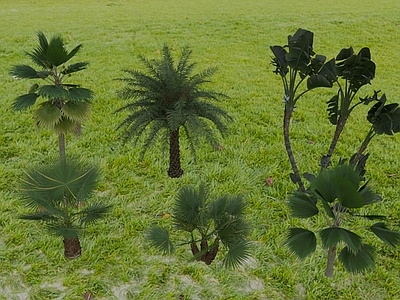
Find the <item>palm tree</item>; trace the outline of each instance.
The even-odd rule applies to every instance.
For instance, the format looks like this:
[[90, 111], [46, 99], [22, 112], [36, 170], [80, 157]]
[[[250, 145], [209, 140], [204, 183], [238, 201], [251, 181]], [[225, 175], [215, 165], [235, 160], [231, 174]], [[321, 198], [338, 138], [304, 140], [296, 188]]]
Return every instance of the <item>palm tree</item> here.
[[72, 132], [79, 133], [81, 122], [86, 119], [90, 111], [93, 92], [76, 84], [71, 84], [67, 82], [71, 75], [86, 68], [88, 62], [80, 62], [66, 65], [79, 51], [83, 45], [80, 44], [68, 53], [63, 40], [60, 36], [54, 36], [48, 41], [45, 35], [41, 32], [38, 33], [39, 45], [31, 52], [25, 53], [39, 69], [38, 70], [28, 65], [15, 65], [9, 73], [17, 79], [32, 79], [44, 81], [43, 86], [37, 82], [33, 84], [28, 93], [20, 96], [15, 99], [13, 104], [13, 108], [18, 111], [26, 109], [32, 106], [36, 103], [38, 98], [44, 98], [44, 101], [40, 102], [34, 114], [38, 126], [46, 127], [51, 129], [59, 135], [59, 143], [60, 159], [65, 161], [65, 134]]
[[81, 256], [81, 248], [79, 238], [79, 234], [85, 226], [95, 222], [106, 215], [110, 211], [111, 207], [98, 201], [92, 203], [88, 201], [92, 195], [97, 184], [99, 176], [98, 169], [75, 162], [68, 160], [40, 167], [26, 172], [25, 177], [22, 181], [22, 189], [23, 201], [26, 206], [35, 212], [19, 216], [21, 219], [43, 221], [46, 225], [49, 231], [64, 238], [64, 256], [71, 259]]
[[149, 146], [153, 144], [162, 131], [169, 142], [169, 164], [168, 175], [173, 178], [180, 177], [183, 173], [180, 160], [180, 140], [181, 128], [189, 141], [192, 152], [195, 157], [195, 148], [194, 143], [197, 137], [204, 137], [214, 146], [218, 145], [216, 135], [210, 126], [212, 123], [223, 136], [228, 129], [221, 119], [231, 120], [231, 118], [224, 110], [206, 101], [227, 97], [226, 95], [210, 90], [202, 89], [202, 85], [208, 82], [210, 77], [214, 74], [215, 68], [210, 68], [200, 73], [191, 75], [195, 64], [190, 62], [191, 49], [184, 47], [178, 62], [175, 67], [170, 50], [165, 44], [162, 51], [162, 58], [158, 60], [148, 60], [141, 56], [138, 57], [148, 71], [125, 70], [129, 77], [118, 79], [127, 83], [126, 87], [119, 91], [119, 96], [124, 99], [133, 99], [134, 101], [117, 110], [117, 112], [126, 111], [130, 113], [117, 128], [124, 128], [124, 142], [132, 139], [136, 145], [140, 136], [146, 134], [141, 155], [142, 159]]
[[[198, 189], [192, 186], [186, 186], [181, 189], [177, 196], [172, 215], [176, 229], [189, 233], [189, 240], [181, 244], [189, 244], [194, 258], [209, 265], [213, 262], [222, 245], [227, 249], [224, 259], [224, 265], [228, 267], [236, 267], [242, 264], [249, 258], [250, 244], [246, 239], [248, 231], [248, 225], [243, 219], [245, 207], [245, 203], [240, 195], [230, 196], [224, 195], [211, 202], [207, 202], [208, 193], [202, 183]], [[170, 235], [168, 231], [158, 226], [152, 226], [146, 235], [152, 245], [165, 252], [171, 252], [174, 248], [173, 244], [170, 239]]]
[[[360, 175], [350, 164], [342, 164], [330, 169], [323, 169], [318, 176], [311, 178], [311, 186], [309, 192], [295, 192], [289, 198], [288, 204], [292, 213], [292, 217], [301, 218], [311, 218], [321, 214], [329, 226], [319, 231], [322, 244], [328, 253], [327, 266], [325, 272], [326, 277], [332, 277], [338, 248], [344, 245], [338, 257], [347, 271], [354, 272], [360, 272], [373, 266], [374, 262], [373, 256], [374, 250], [370, 245], [363, 243], [362, 238], [352, 230], [344, 228], [345, 223], [350, 222], [353, 217], [361, 217], [371, 220], [381, 220], [368, 228], [380, 239], [394, 248], [400, 241], [400, 233], [389, 229], [382, 221], [386, 217], [378, 215], [369, 215], [361, 214], [357, 211], [368, 205], [376, 203], [382, 200], [380, 196], [371, 191], [367, 183], [362, 183]], [[286, 243], [291, 250], [300, 258], [305, 258], [316, 250], [317, 239], [313, 231], [302, 228], [291, 228]]]

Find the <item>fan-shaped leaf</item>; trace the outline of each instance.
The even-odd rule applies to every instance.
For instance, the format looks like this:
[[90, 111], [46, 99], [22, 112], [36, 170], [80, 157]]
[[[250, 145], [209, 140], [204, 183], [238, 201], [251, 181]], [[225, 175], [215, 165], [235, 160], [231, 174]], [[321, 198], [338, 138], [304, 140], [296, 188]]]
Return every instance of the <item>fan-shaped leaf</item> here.
[[19, 111], [17, 110], [22, 110], [28, 108], [33, 105], [34, 105], [39, 95], [35, 93], [30, 93], [28, 94], [22, 95], [16, 98], [13, 103], [13, 109]]
[[316, 205], [316, 201], [309, 195], [305, 193], [295, 192], [289, 197], [288, 207], [289, 206], [291, 210], [291, 215], [292, 217], [301, 218], [308, 218], [318, 214], [319, 211]]
[[160, 227], [156, 226], [152, 226], [147, 232], [146, 235], [147, 241], [148, 239], [151, 244], [151, 245], [166, 253], [171, 253], [174, 249], [174, 248], [169, 236], [169, 232], [166, 230]]
[[336, 227], [329, 227], [331, 228], [326, 228], [320, 231], [321, 239], [324, 247], [328, 249], [336, 246], [340, 242], [344, 242], [349, 249], [354, 253], [357, 253], [361, 246], [362, 246], [362, 242], [361, 237], [354, 233], [348, 230], [342, 228]]
[[91, 206], [86, 207], [78, 213], [81, 217], [79, 221], [80, 226], [92, 224], [99, 220], [99, 219], [103, 218], [111, 211], [112, 207], [112, 205], [107, 205], [103, 203], [99, 202], [95, 203], [89, 205]]
[[237, 268], [245, 263], [251, 256], [251, 243], [247, 241], [243, 240], [244, 241], [240, 241], [233, 245], [229, 247], [228, 251], [225, 256], [223, 262], [224, 266], [228, 268], [233, 268], [233, 269]]
[[49, 101], [42, 103], [38, 109], [34, 112], [34, 115], [36, 119], [39, 126], [42, 126], [50, 128], [54, 128], [55, 125], [61, 121], [62, 116], [62, 112], [58, 107], [54, 105]]
[[314, 233], [308, 230], [300, 228], [291, 228], [287, 239], [285, 243], [290, 249], [294, 253], [300, 258], [303, 259], [315, 251], [316, 247], [316, 238]]
[[355, 273], [361, 272], [373, 267], [374, 267], [373, 249], [370, 245], [364, 244], [360, 248], [356, 254], [347, 247], [344, 247], [342, 251], [341, 251], [339, 255], [339, 259], [343, 264], [346, 270], [350, 272]]
[[63, 112], [65, 117], [73, 121], [77, 122], [81, 122], [85, 121], [88, 117], [91, 109], [91, 104], [87, 102], [77, 102], [69, 101], [64, 104], [62, 108], [62, 112]]
[[86, 69], [86, 66], [90, 63], [86, 62], [78, 62], [80, 63], [75, 63], [70, 65], [64, 69], [61, 73], [65, 75], [73, 73]]
[[50, 99], [67, 99], [68, 95], [67, 91], [63, 88], [59, 86], [53, 85], [44, 85], [38, 88], [38, 93], [43, 97]]
[[393, 231], [387, 228], [385, 224], [381, 222], [372, 225], [370, 228], [375, 235], [384, 242], [389, 245], [393, 247], [396, 247], [400, 242], [400, 233], [396, 231]]
[[89, 89], [77, 87], [72, 87], [74, 88], [69, 88], [67, 91], [67, 95], [64, 97], [70, 101], [77, 101], [75, 102], [82, 101], [88, 101], [92, 99], [93, 99], [94, 95], [93, 91]]
[[13, 77], [24, 79], [28, 79], [41, 78], [38, 73], [35, 69], [27, 65], [16, 65], [15, 67], [14, 65], [10, 71], [10, 75], [15, 76]]

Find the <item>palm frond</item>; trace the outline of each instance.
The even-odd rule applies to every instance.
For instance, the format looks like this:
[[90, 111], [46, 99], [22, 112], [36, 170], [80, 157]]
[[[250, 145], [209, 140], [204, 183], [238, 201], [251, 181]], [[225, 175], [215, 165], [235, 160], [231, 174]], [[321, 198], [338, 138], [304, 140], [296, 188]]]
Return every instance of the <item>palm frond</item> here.
[[37, 99], [39, 96], [38, 94], [34, 93], [27, 93], [29, 94], [22, 95], [16, 98], [13, 103], [13, 109], [19, 111], [19, 110], [23, 110], [28, 108], [35, 104]]
[[39, 76], [39, 72], [27, 65], [15, 65], [17, 66], [13, 66], [9, 73], [12, 76], [22, 79], [30, 79], [41, 78], [41, 76]]
[[72, 224], [65, 223], [61, 220], [62, 221], [47, 223], [46, 227], [52, 234], [66, 238], [74, 238], [78, 237], [81, 230], [80, 228]]
[[112, 207], [112, 205], [108, 205], [100, 202], [96, 202], [91, 204], [83, 209], [83, 210], [79, 211], [78, 215], [80, 216], [79, 223], [82, 227], [83, 226], [89, 225], [94, 223], [100, 219], [106, 217], [107, 214], [111, 211]]
[[82, 70], [86, 69], [89, 63], [87, 62], [77, 62], [79, 63], [75, 63], [68, 66], [64, 69], [63, 69], [61, 73], [64, 75], [66, 75], [81, 71]]
[[238, 242], [230, 247], [225, 255], [223, 262], [224, 266], [228, 268], [232, 268], [235, 269], [246, 263], [251, 256], [251, 251], [252, 247], [251, 243], [245, 240], [243, 240]]
[[373, 248], [369, 245], [363, 244], [357, 252], [356, 254], [347, 247], [344, 247], [342, 251], [341, 251], [339, 255], [339, 259], [347, 271], [354, 273], [362, 272], [373, 267], [374, 267]]
[[295, 192], [289, 196], [288, 201], [288, 205], [291, 211], [291, 216], [297, 218], [308, 218], [318, 214], [319, 211], [316, 204], [316, 200], [306, 193], [296, 192]]
[[170, 239], [168, 231], [160, 227], [156, 226], [152, 226], [146, 233], [146, 238], [151, 244], [153, 246], [166, 253], [171, 253], [174, 249], [174, 247]]
[[36, 120], [38, 125], [41, 126], [49, 128], [54, 128], [55, 125], [61, 121], [63, 115], [61, 110], [56, 106], [51, 103], [51, 101], [47, 101], [42, 103], [41, 103], [38, 109], [34, 112], [34, 116]]
[[362, 245], [362, 240], [360, 236], [350, 231], [343, 228], [335, 227], [327, 228], [320, 231], [321, 240], [325, 248], [329, 249], [336, 246], [340, 242], [344, 242], [347, 248], [354, 253], [358, 252]]
[[314, 233], [306, 229], [300, 228], [291, 228], [288, 235], [287, 239], [285, 243], [293, 253], [295, 253], [299, 258], [303, 259], [314, 252], [316, 249], [316, 238]]
[[370, 228], [373, 233], [380, 239], [387, 244], [393, 247], [396, 247], [400, 242], [400, 234], [399, 232], [388, 229], [386, 225], [382, 222], [378, 222], [378, 223], [373, 224]]
[[77, 122], [81, 122], [85, 121], [88, 117], [90, 113], [91, 107], [91, 103], [87, 102], [82, 102], [68, 101], [63, 105], [62, 110], [63, 113], [65, 117], [73, 121]]

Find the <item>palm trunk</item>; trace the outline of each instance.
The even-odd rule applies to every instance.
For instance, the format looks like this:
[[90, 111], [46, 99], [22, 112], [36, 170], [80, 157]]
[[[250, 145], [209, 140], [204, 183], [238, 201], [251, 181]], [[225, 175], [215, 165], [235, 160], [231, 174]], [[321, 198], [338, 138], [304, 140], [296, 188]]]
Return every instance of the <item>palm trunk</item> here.
[[181, 167], [180, 160], [180, 155], [179, 134], [179, 129], [170, 131], [170, 139], [169, 160], [169, 164], [168, 176], [172, 178], [178, 178], [182, 176], [183, 175], [183, 171]]
[[207, 253], [204, 262], [208, 265], [210, 265], [212, 263], [216, 256], [218, 252], [219, 248], [219, 242], [216, 238], [216, 240], [213, 245], [212, 245], [210, 250]]
[[66, 159], [65, 148], [65, 137], [64, 133], [60, 133], [59, 136], [59, 146], [60, 162], [63, 163], [64, 163]]
[[286, 151], [292, 168], [293, 174], [291, 174], [291, 178], [293, 182], [299, 186], [299, 191], [304, 192], [305, 192], [305, 188], [300, 176], [298, 169], [297, 164], [295, 160], [291, 144], [289, 133], [290, 122], [293, 111], [292, 107], [287, 108], [285, 106], [284, 119], [283, 129], [284, 133], [284, 142]]
[[73, 259], [78, 258], [81, 254], [81, 249], [80, 242], [78, 237], [74, 237], [76, 238], [64, 238], [63, 243], [64, 241], [64, 254], [67, 259]]
[[336, 147], [338, 141], [342, 132], [347, 121], [347, 117], [344, 117], [340, 116], [338, 122], [336, 126], [335, 132], [329, 148], [328, 153], [324, 156], [322, 157], [321, 162], [321, 169], [325, 169], [329, 166], [331, 158]]
[[331, 278], [333, 277], [334, 264], [336, 257], [336, 245], [328, 250], [328, 258], [327, 265], [326, 269], [325, 274], [326, 277]]

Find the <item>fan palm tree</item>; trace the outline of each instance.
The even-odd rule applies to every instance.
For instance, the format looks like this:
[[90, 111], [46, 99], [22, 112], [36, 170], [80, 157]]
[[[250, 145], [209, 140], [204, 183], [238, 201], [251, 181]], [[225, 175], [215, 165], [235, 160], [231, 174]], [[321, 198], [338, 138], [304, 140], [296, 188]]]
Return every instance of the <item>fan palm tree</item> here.
[[123, 89], [119, 91], [119, 96], [124, 99], [133, 99], [134, 101], [117, 110], [117, 112], [128, 111], [128, 115], [117, 129], [124, 128], [124, 142], [133, 139], [135, 145], [138, 141], [140, 136], [146, 134], [141, 155], [142, 159], [149, 146], [154, 143], [161, 131], [169, 142], [169, 164], [168, 175], [173, 178], [180, 177], [183, 173], [180, 160], [180, 140], [181, 128], [189, 141], [192, 152], [195, 157], [195, 148], [194, 143], [197, 137], [204, 137], [214, 146], [218, 145], [215, 133], [210, 125], [215, 125], [216, 129], [223, 135], [227, 132], [227, 128], [222, 119], [231, 120], [230, 116], [223, 110], [212, 104], [207, 100], [217, 100], [228, 96], [218, 92], [203, 89], [202, 85], [208, 82], [210, 77], [214, 74], [215, 68], [210, 68], [200, 73], [191, 75], [195, 64], [190, 62], [190, 56], [192, 52], [188, 47], [184, 47], [178, 61], [175, 66], [169, 47], [165, 44], [162, 51], [162, 58], [158, 60], [148, 60], [141, 56], [139, 57], [148, 72], [133, 70], [125, 70], [127, 78], [119, 78], [127, 84]]
[[99, 176], [98, 170], [96, 168], [85, 166], [79, 163], [66, 160], [66, 161], [41, 167], [26, 172], [25, 177], [22, 181], [22, 189], [23, 201], [26, 206], [34, 211], [33, 213], [24, 214], [20, 216], [21, 219], [43, 221], [51, 232], [59, 236], [63, 237], [65, 257], [72, 259], [80, 256], [81, 252], [81, 248], [79, 238], [79, 234], [85, 226], [95, 222], [99, 219], [104, 217], [110, 210], [111, 206], [97, 201], [90, 203], [89, 199], [92, 195], [97, 184]]
[[[386, 217], [378, 215], [367, 215], [356, 212], [366, 206], [379, 202], [382, 198], [373, 192], [367, 183], [362, 183], [359, 172], [355, 170], [353, 166], [347, 164], [343, 164], [330, 169], [323, 169], [318, 176], [311, 178], [311, 184], [309, 193], [303, 192], [295, 192], [289, 198], [288, 204], [292, 213], [292, 217], [301, 218], [311, 218], [321, 214], [326, 221], [328, 227], [318, 231], [323, 246], [328, 252], [327, 266], [325, 272], [326, 277], [332, 277], [338, 248], [343, 245], [339, 255], [339, 259], [347, 271], [354, 272], [360, 272], [374, 265], [374, 249], [369, 245], [364, 243], [361, 237], [352, 230], [344, 228], [346, 223], [355, 217], [361, 217], [371, 220], [381, 220], [373, 224], [369, 228], [378, 238], [393, 247], [400, 243], [400, 232], [389, 230], [382, 220]], [[317, 240], [313, 231], [302, 228], [291, 228], [286, 243], [291, 250], [300, 258], [304, 258], [315, 251]]]
[[34, 113], [37, 125], [49, 128], [56, 132], [59, 136], [59, 143], [60, 159], [65, 161], [65, 134], [72, 132], [79, 133], [81, 122], [86, 119], [90, 111], [93, 92], [76, 84], [66, 83], [72, 74], [85, 69], [88, 64], [87, 62], [79, 62], [68, 65], [66, 65], [79, 51], [83, 45], [79, 45], [70, 51], [67, 51], [63, 39], [57, 35], [48, 40], [42, 32], [38, 32], [39, 45], [31, 52], [25, 53], [39, 69], [36, 69], [28, 65], [15, 65], [9, 73], [17, 79], [32, 79], [39, 80], [45, 83], [41, 85], [37, 80], [31, 87], [27, 94], [23, 94], [14, 100], [13, 107], [17, 111], [26, 109], [34, 105], [40, 97], [43, 99]]
[[[222, 245], [227, 249], [224, 259], [224, 265], [228, 267], [236, 267], [242, 264], [250, 255], [250, 244], [246, 239], [248, 231], [248, 226], [243, 218], [245, 207], [245, 203], [241, 196], [230, 196], [224, 195], [211, 202], [207, 201], [208, 194], [203, 184], [201, 184], [198, 189], [192, 186], [186, 186], [181, 189], [177, 196], [172, 215], [176, 229], [189, 233], [189, 240], [182, 244], [189, 244], [194, 258], [209, 265], [213, 262]], [[147, 232], [147, 237], [150, 241], [152, 245], [165, 252], [171, 252], [174, 248], [168, 231], [158, 226], [154, 226]]]

